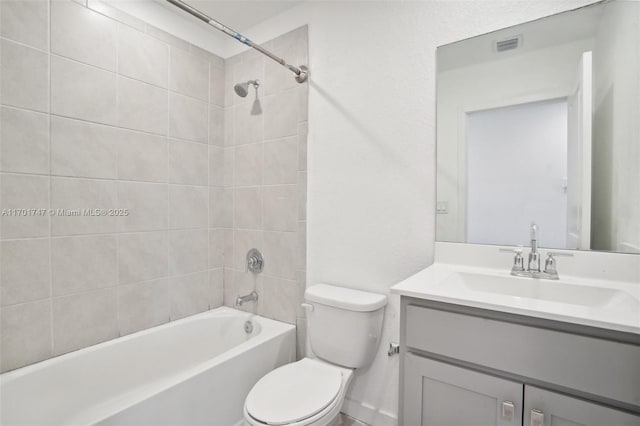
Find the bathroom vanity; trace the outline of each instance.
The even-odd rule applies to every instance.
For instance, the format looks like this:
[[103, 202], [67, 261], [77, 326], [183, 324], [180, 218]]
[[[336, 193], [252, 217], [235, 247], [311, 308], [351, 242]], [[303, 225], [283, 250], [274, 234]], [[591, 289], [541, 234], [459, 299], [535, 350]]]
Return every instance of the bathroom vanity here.
[[[640, 266], [636, 256], [621, 257], [629, 262], [626, 268], [620, 263], [620, 270], [629, 274], [625, 280], [566, 278], [555, 281], [510, 276], [509, 270], [483, 266], [497, 247], [436, 243], [436, 264], [391, 288], [393, 292], [401, 295], [400, 424], [405, 426], [430, 425], [524, 425], [528, 426], [569, 425], [615, 426], [640, 425], [640, 297], [638, 281]], [[580, 264], [592, 262], [598, 254], [581, 252], [583, 256], [564, 263], [565, 270], [571, 270]], [[472, 258], [476, 261], [466, 265], [450, 263], [453, 259]]]

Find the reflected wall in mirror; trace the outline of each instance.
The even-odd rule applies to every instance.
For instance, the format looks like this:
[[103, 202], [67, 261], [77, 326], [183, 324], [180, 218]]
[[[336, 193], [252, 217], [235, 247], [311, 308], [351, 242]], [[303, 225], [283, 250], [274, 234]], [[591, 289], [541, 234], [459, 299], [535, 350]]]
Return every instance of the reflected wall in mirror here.
[[535, 222], [540, 230], [539, 240], [542, 247], [640, 253], [640, 1], [613, 0], [602, 2], [440, 47], [437, 54], [437, 241], [508, 245], [529, 245], [529, 225]]

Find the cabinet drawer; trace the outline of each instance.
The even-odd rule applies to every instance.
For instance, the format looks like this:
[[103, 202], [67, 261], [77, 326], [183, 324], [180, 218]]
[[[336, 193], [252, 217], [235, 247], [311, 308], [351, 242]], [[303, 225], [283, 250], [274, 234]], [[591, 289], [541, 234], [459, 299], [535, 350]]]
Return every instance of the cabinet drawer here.
[[406, 347], [413, 348], [480, 365], [595, 395], [640, 407], [640, 346], [616, 342], [562, 332], [438, 310], [409, 304], [406, 308]]

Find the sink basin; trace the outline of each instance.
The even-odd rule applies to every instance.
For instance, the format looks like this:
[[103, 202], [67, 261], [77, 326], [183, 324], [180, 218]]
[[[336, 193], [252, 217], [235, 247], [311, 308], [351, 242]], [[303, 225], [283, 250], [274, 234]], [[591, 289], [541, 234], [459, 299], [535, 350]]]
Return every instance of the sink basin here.
[[559, 281], [553, 281], [507, 276], [509, 277], [466, 272], [454, 272], [443, 281], [443, 285], [450, 288], [466, 292], [477, 292], [554, 302], [582, 306], [592, 308], [617, 307], [625, 309], [636, 309], [640, 312], [640, 302], [626, 292], [615, 289], [566, 283]]

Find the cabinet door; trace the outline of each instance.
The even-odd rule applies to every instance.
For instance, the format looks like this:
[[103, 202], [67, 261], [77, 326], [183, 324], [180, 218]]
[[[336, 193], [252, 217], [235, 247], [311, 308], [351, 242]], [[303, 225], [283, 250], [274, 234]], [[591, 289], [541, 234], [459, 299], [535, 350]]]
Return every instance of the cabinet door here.
[[579, 399], [548, 391], [526, 385], [525, 390], [525, 405], [524, 426], [640, 426], [640, 416], [634, 415]]
[[404, 426], [515, 426], [521, 424], [522, 414], [522, 402], [523, 384], [506, 380], [406, 353], [404, 369], [404, 390], [403, 412]]

